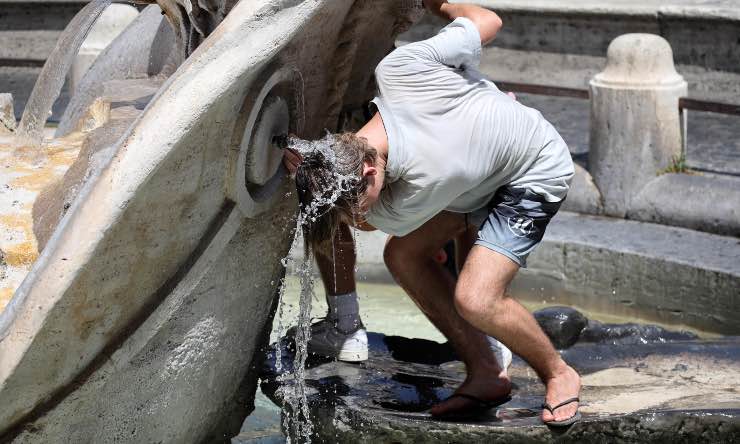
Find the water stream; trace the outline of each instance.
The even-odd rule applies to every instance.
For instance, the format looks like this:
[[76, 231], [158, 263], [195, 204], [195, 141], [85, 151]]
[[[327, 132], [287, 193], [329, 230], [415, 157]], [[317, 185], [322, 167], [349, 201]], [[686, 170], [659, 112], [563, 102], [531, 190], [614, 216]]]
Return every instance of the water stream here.
[[30, 96], [23, 113], [17, 132], [17, 143], [21, 145], [38, 146], [43, 139], [43, 134], [45, 123], [51, 113], [52, 107], [61, 92], [67, 74], [81, 46], [93, 25], [106, 8], [111, 4], [113, 0], [92, 0], [76, 14], [63, 31], [55, 47], [47, 59]]
[[[300, 285], [298, 305], [298, 315], [293, 333], [296, 348], [292, 371], [286, 372], [282, 380], [289, 383], [283, 385], [288, 408], [283, 420], [283, 428], [287, 433], [287, 442], [290, 443], [290, 436], [297, 437], [301, 442], [310, 443], [313, 427], [310, 419], [305, 378], [305, 365], [308, 354], [308, 343], [311, 333], [311, 305], [315, 297], [312, 248], [308, 244], [304, 250], [304, 257], [293, 268], [293, 272], [298, 278]], [[328, 190], [306, 205], [301, 207], [297, 218], [296, 233], [308, 224], [316, 221], [327, 208], [331, 208], [343, 192], [349, 188], [356, 178], [343, 176], [335, 172]], [[290, 139], [289, 146], [303, 155], [314, 154], [323, 156], [332, 164], [336, 164], [336, 156], [331, 146], [335, 139], [328, 133], [324, 138], [314, 141], [307, 141], [295, 138]], [[285, 280], [282, 281], [280, 293], [281, 298], [278, 313], [278, 337], [282, 337], [284, 323], [282, 319], [284, 308]], [[289, 256], [281, 261], [286, 268], [292, 263]], [[281, 357], [278, 353], [276, 362], [281, 362]]]
[[310, 419], [305, 378], [305, 365], [308, 354], [308, 344], [311, 332], [311, 310], [312, 300], [315, 296], [314, 291], [314, 280], [312, 274], [312, 260], [310, 254], [307, 254], [296, 269], [300, 284], [300, 289], [298, 305], [299, 309], [294, 338], [296, 350], [293, 366], [293, 371], [291, 375], [293, 382], [290, 386], [293, 391], [286, 399], [290, 405], [289, 411], [293, 418], [285, 416], [283, 426], [286, 430], [291, 429], [286, 442], [290, 442], [290, 436], [299, 437], [303, 442], [310, 443], [313, 425]]

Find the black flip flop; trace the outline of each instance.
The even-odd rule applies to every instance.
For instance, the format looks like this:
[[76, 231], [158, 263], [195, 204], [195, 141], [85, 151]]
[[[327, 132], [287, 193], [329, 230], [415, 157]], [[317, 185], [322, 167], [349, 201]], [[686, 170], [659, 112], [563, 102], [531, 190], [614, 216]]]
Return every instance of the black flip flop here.
[[[573, 424], [581, 419], [581, 415], [578, 411], [572, 416], [564, 420], [558, 421], [543, 421], [546, 425], [556, 427], [564, 427], [569, 426]], [[564, 401], [553, 407], [546, 403], [542, 403], [542, 408], [547, 410], [554, 415], [554, 411], [561, 407], [574, 402], [580, 402], [579, 397], [574, 397]]]
[[472, 395], [461, 393], [450, 395], [445, 401], [455, 398], [461, 398], [474, 402], [470, 407], [456, 410], [442, 415], [434, 416], [435, 419], [456, 421], [457, 420], [466, 420], [479, 417], [491, 409], [499, 406], [508, 402], [512, 399], [510, 395], [493, 400], [487, 401]]

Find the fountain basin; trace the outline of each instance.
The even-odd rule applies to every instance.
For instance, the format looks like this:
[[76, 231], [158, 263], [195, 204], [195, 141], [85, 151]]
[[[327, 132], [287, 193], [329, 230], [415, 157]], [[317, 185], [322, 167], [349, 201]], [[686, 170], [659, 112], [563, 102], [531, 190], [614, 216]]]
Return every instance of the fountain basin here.
[[[423, 339], [414, 339], [370, 333], [370, 360], [360, 364], [341, 363], [313, 356], [307, 364], [310, 412], [316, 442], [470, 443], [479, 442], [543, 443], [548, 442], [686, 442], [736, 442], [740, 437], [740, 402], [734, 383], [740, 375], [740, 338], [728, 337], [719, 339], [637, 340], [630, 344], [599, 334], [585, 335], [573, 346], [561, 352], [565, 360], [583, 375], [582, 421], [565, 430], [547, 428], [539, 419], [544, 388], [530, 368], [516, 356], [509, 371], [515, 386], [511, 401], [473, 420], [463, 422], [437, 421], [428, 414], [429, 407], [450, 395], [465, 377], [464, 368], [449, 345]], [[290, 339], [280, 342], [282, 349], [282, 371], [276, 371], [274, 348], [263, 369], [262, 391], [276, 403], [284, 406], [278, 374], [291, 369], [292, 357]], [[288, 421], [292, 420], [291, 412], [285, 409]]]

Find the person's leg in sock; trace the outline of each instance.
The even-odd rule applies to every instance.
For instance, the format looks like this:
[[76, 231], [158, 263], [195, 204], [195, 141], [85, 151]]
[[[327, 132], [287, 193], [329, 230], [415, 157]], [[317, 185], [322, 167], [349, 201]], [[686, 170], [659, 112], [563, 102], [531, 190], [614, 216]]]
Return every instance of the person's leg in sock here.
[[356, 262], [356, 256], [353, 237], [350, 228], [345, 224], [341, 224], [331, 245], [331, 251], [316, 251], [315, 257], [324, 286], [328, 308], [327, 319], [334, 321], [341, 330], [352, 331], [361, 326], [354, 271]]
[[361, 361], [367, 359], [367, 337], [359, 313], [359, 305], [356, 292], [355, 271], [355, 264], [356, 258], [354, 240], [350, 228], [342, 223], [331, 245], [324, 249], [316, 252], [315, 257], [324, 285], [328, 309], [326, 321], [315, 324], [312, 328], [312, 337], [309, 345], [310, 351], [347, 361]]

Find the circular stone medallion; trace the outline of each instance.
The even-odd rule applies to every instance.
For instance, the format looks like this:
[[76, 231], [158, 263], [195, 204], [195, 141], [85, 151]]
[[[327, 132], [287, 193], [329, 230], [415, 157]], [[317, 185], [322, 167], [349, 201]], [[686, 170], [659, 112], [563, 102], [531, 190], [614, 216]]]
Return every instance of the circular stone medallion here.
[[299, 72], [286, 66], [259, 78], [253, 84], [254, 89], [247, 94], [237, 122], [234, 145], [238, 147], [237, 154], [231, 162], [228, 196], [234, 200], [245, 217], [253, 217], [269, 208], [276, 198], [278, 189], [286, 173], [282, 165], [283, 151], [273, 143], [274, 137], [300, 131], [297, 127], [302, 120], [301, 111], [302, 84]]

